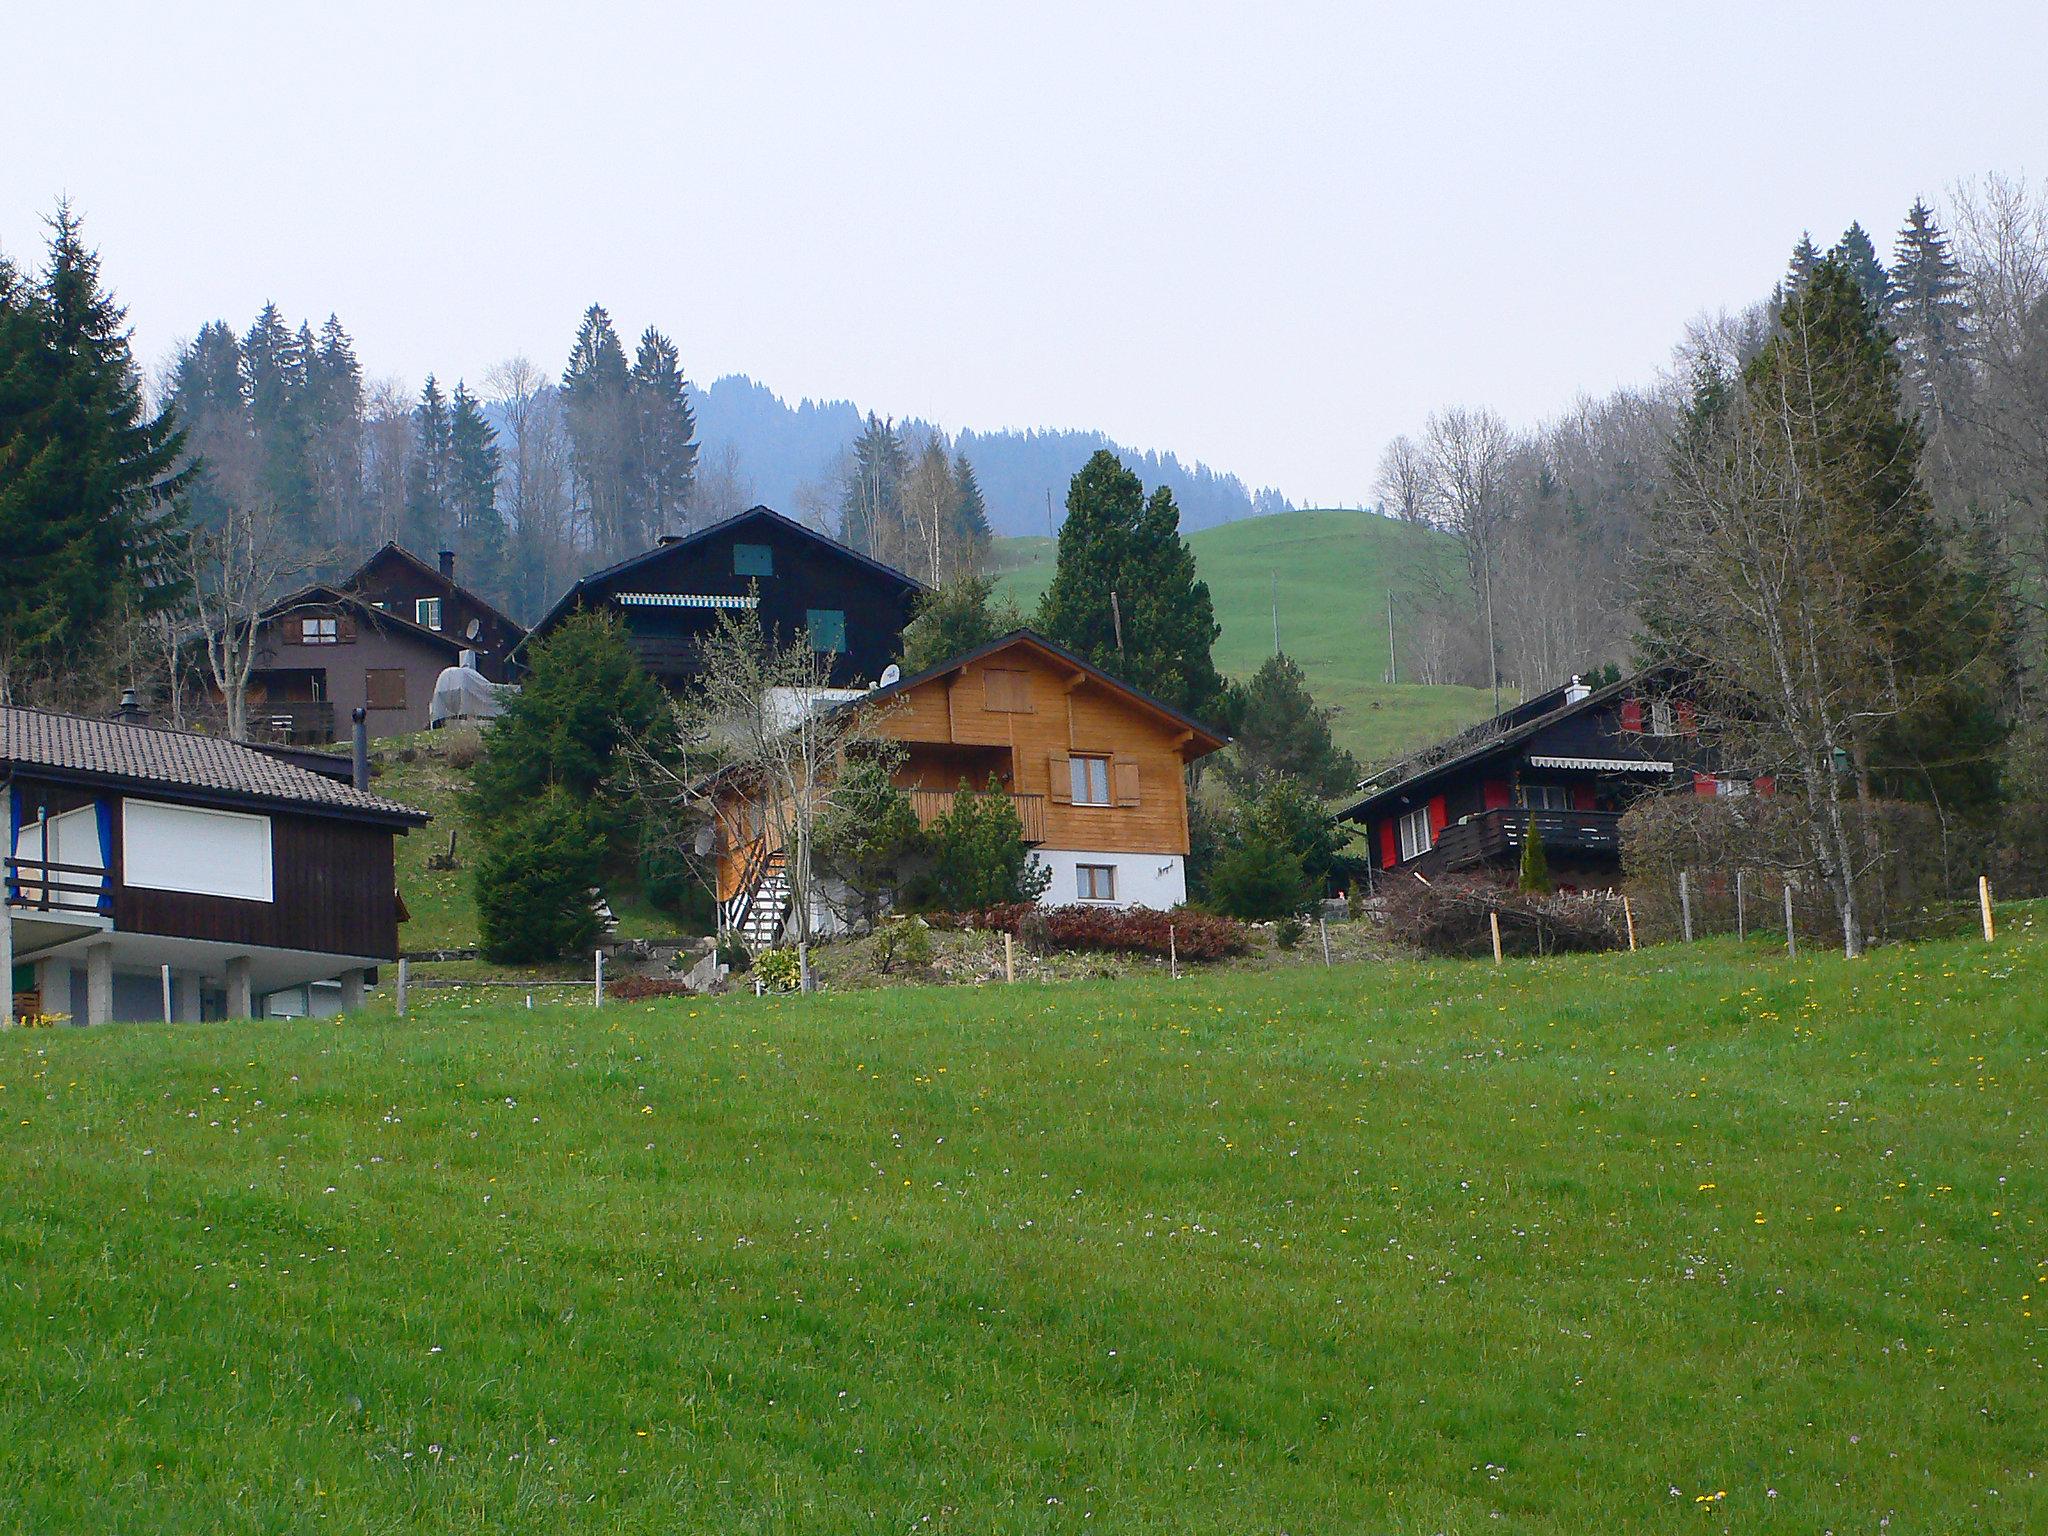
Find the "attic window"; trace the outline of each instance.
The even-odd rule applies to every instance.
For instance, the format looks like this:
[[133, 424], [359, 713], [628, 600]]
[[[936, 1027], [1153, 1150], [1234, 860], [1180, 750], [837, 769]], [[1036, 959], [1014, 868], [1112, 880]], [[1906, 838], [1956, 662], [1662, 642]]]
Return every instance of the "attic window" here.
[[768, 545], [735, 543], [733, 547], [733, 564], [734, 574], [742, 576], [773, 577], [773, 549]]
[[301, 640], [303, 644], [310, 646], [339, 644], [339, 625], [337, 617], [327, 616], [323, 617], [307, 617], [302, 620]]
[[420, 626], [437, 631], [442, 628], [442, 599], [438, 597], [416, 599], [416, 621]]

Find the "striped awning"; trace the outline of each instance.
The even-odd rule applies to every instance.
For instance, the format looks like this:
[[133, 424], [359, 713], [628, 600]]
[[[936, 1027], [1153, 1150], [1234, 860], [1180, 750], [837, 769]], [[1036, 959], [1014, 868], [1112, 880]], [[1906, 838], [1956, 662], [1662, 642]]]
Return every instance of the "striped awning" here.
[[721, 595], [632, 592], [617, 593], [616, 601], [622, 605], [635, 606], [710, 609], [756, 609], [760, 599], [753, 594], [733, 596]]
[[1590, 758], [1531, 754], [1527, 760], [1532, 767], [1571, 770], [1668, 774], [1674, 769], [1671, 761], [1635, 759]]

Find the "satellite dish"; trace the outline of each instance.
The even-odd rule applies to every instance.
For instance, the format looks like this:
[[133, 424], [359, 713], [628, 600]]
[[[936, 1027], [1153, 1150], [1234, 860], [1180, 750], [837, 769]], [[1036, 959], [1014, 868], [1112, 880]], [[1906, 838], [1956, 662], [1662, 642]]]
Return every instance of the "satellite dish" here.
[[892, 663], [885, 668], [880, 677], [879, 686], [885, 688], [893, 685], [901, 680], [901, 669], [899, 665]]

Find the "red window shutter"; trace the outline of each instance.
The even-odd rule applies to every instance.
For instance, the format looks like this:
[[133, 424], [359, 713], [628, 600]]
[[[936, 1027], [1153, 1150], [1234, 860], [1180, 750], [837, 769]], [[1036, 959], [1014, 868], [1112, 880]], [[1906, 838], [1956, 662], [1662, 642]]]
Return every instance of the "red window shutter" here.
[[1694, 703], [1680, 699], [1675, 706], [1678, 729], [1681, 734], [1691, 735], [1697, 733], [1697, 718]]
[[1382, 868], [1390, 868], [1399, 862], [1399, 848], [1397, 826], [1393, 820], [1381, 822], [1379, 830], [1382, 860]]
[[1643, 711], [1641, 699], [1630, 697], [1622, 701], [1620, 712], [1620, 724], [1623, 732], [1640, 733], [1643, 728]]
[[1596, 789], [1591, 786], [1574, 786], [1573, 791], [1573, 805], [1576, 810], [1585, 811], [1593, 811], [1597, 809]]
[[1757, 778], [1754, 782], [1755, 793], [1766, 796], [1773, 795], [1775, 791], [1775, 780], [1773, 776], [1765, 775]]
[[1489, 810], [1511, 806], [1512, 796], [1510, 786], [1506, 781], [1488, 780], [1483, 783], [1483, 807]]
[[1428, 806], [1428, 817], [1431, 836], [1432, 847], [1447, 824], [1448, 818], [1445, 796], [1437, 795], [1430, 800]]
[[1695, 772], [1694, 777], [1694, 790], [1697, 795], [1705, 797], [1711, 797], [1717, 794], [1717, 785], [1714, 776], [1707, 774]]

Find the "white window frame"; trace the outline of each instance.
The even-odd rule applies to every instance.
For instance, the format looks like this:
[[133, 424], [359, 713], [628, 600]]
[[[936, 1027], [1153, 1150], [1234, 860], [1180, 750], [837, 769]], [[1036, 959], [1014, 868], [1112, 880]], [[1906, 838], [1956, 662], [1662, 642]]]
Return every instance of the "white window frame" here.
[[438, 597], [424, 597], [415, 600], [416, 621], [421, 627], [439, 631], [442, 627], [442, 599]]
[[[1117, 900], [1116, 891], [1116, 866], [1099, 864], [1076, 864], [1076, 882], [1077, 900], [1083, 902], [1113, 903]], [[1104, 877], [1101, 883], [1107, 893], [1098, 893], [1096, 876]]]
[[1660, 737], [1670, 737], [1678, 734], [1674, 706], [1669, 699], [1652, 699], [1649, 704], [1648, 721], [1648, 734]]
[[1398, 823], [1398, 834], [1402, 860], [1409, 860], [1429, 851], [1434, 844], [1430, 827], [1429, 806], [1425, 804], [1401, 816]]
[[301, 643], [310, 646], [336, 645], [340, 643], [339, 620], [336, 616], [318, 616], [301, 619]]
[[1105, 809], [1114, 805], [1112, 758], [1107, 754], [1070, 754], [1070, 788], [1073, 805]]

